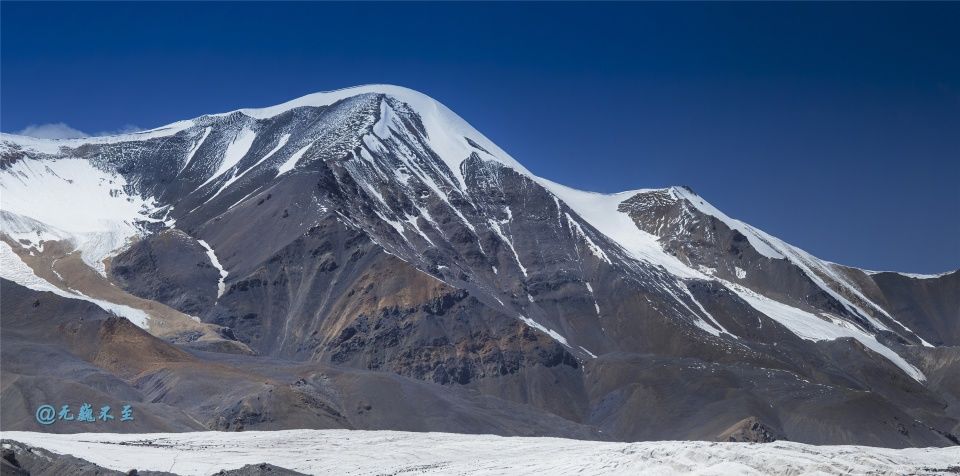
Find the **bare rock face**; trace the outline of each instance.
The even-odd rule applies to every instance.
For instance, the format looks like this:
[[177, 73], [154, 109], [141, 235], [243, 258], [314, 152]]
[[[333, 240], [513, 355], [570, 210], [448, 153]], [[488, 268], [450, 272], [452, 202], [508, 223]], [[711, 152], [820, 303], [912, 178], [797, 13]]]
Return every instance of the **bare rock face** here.
[[12, 448], [12, 444], [8, 443], [4, 440], [5, 443], [2, 449], [2, 455], [0, 455], [0, 471], [5, 476], [29, 476], [30, 474], [28, 470], [24, 469], [20, 462], [16, 457], [16, 451]]
[[960, 312], [960, 270], [934, 278], [921, 278], [889, 272], [872, 274], [871, 279], [876, 285], [882, 298], [889, 308], [909, 326], [928, 339], [932, 344], [954, 347], [960, 346], [960, 319], [956, 319]]
[[738, 422], [717, 436], [717, 441], [736, 442], [769, 443], [783, 438], [776, 435], [780, 434], [764, 424], [756, 417], [748, 417]]
[[[960, 419], [957, 354], [960, 273], [923, 277], [871, 272], [829, 263], [720, 212], [690, 190], [679, 187], [605, 195], [573, 190], [537, 177], [442, 105], [418, 93], [397, 87], [374, 86], [308, 96], [274, 108], [209, 115], [133, 136], [48, 143], [5, 135], [0, 138], [0, 180], [5, 188], [43, 187], [64, 204], [78, 188], [105, 204], [85, 211], [91, 221], [113, 223], [110, 233], [68, 229], [74, 222], [19, 201], [5, 199], [0, 236], [3, 266], [2, 418], [4, 429], [72, 431], [69, 427], [40, 428], [31, 416], [36, 401], [68, 394], [88, 398], [117, 394], [135, 403], [144, 417], [121, 431], [241, 430], [299, 428], [351, 428], [466, 432], [628, 440], [671, 439], [772, 440], [901, 447], [955, 445]], [[108, 311], [110, 304], [135, 305], [152, 316], [144, 330]], [[71, 285], [97, 282], [96, 297]]]
[[[301, 428], [398, 429], [413, 431], [460, 431], [523, 436], [546, 435], [596, 439], [602, 436], [589, 426], [573, 422], [532, 405], [403, 377], [394, 373], [231, 353], [197, 351], [166, 342], [88, 302], [31, 290], [0, 278], [0, 319], [0, 358], [4, 359], [1, 419], [5, 429], [71, 433], [80, 431], [126, 433], [214, 430], [233, 431]], [[38, 402], [78, 407], [82, 403], [128, 402], [134, 408], [134, 421], [85, 423], [58, 421], [44, 427], [35, 420]], [[568, 394], [560, 392], [553, 399], [566, 399]]]
[[181, 230], [171, 229], [149, 235], [136, 242], [111, 259], [109, 271], [115, 283], [135, 295], [160, 302], [189, 315], [202, 315], [212, 307], [217, 296], [218, 271], [211, 265], [204, 249], [195, 240]]

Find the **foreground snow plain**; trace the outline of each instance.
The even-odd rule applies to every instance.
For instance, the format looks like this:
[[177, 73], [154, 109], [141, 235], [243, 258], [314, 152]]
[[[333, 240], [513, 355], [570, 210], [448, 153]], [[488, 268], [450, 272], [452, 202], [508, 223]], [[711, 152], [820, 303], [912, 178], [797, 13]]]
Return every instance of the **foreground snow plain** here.
[[3, 437], [62, 454], [70, 454], [114, 470], [161, 470], [186, 475], [203, 475], [263, 462], [309, 474], [373, 475], [378, 474], [464, 474], [479, 475], [564, 474], [737, 475], [771, 474], [786, 475], [832, 474], [947, 474], [960, 468], [960, 447], [896, 449], [856, 446], [817, 446], [786, 442], [761, 444], [678, 441], [615, 443], [564, 439], [388, 431], [329, 430], [288, 430], [280, 431], [113, 434], [88, 433], [67, 435], [29, 432], [3, 432]]

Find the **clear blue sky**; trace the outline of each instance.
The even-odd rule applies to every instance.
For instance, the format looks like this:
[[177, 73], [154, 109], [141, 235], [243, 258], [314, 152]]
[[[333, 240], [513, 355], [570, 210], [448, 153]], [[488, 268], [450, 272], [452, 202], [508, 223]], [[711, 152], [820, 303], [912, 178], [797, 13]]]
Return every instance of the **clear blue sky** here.
[[537, 174], [579, 188], [607, 192], [685, 183], [723, 210], [826, 259], [867, 268], [935, 273], [960, 267], [960, 19], [960, 3], [656, 4], [340, 4], [310, 3], [18, 4], [2, 1], [0, 39], [0, 130], [13, 133], [32, 125], [61, 122], [88, 133], [121, 129], [131, 124], [146, 128], [207, 113], [274, 104], [311, 92], [367, 83], [393, 83], [417, 89], [448, 105]]

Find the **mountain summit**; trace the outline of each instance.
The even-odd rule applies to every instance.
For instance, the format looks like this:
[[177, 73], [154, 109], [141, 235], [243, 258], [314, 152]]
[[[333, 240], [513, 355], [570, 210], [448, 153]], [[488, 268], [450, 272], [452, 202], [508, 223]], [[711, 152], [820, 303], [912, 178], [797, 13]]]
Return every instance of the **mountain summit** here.
[[0, 138], [3, 303], [4, 429], [38, 430], [31, 408], [42, 395], [125, 395], [147, 416], [130, 430], [353, 428], [564, 436], [616, 440], [728, 438], [746, 421], [761, 434], [810, 443], [943, 446], [958, 443], [960, 347], [960, 272], [929, 276], [871, 272], [827, 262], [721, 212], [688, 188], [642, 189], [610, 195], [579, 191], [538, 177], [443, 105], [420, 93], [397, 86], [371, 85], [309, 95], [277, 106], [213, 114], [134, 134], [66, 140], [42, 140], [4, 134]]

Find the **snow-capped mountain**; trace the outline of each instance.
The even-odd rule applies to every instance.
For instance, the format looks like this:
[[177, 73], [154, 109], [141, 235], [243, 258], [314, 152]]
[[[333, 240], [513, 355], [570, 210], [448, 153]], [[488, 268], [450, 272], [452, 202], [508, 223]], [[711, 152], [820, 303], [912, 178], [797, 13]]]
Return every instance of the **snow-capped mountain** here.
[[[580, 191], [538, 177], [447, 108], [423, 94], [396, 86], [372, 85], [309, 95], [277, 106], [204, 116], [136, 134], [69, 140], [41, 140], [4, 134], [0, 139], [5, 347], [17, 348], [46, 339], [35, 321], [7, 342], [8, 315], [28, 313], [64, 326], [67, 314], [109, 321], [106, 311], [124, 316], [161, 340], [122, 372], [88, 356], [92, 343], [69, 341], [78, 365], [109, 378], [142, 401], [146, 412], [179, 414], [173, 423], [143, 429], [324, 427], [413, 429], [625, 439], [714, 438], [746, 420], [758, 421], [767, 433], [803, 442], [902, 445], [957, 444], [960, 349], [960, 272], [923, 276], [871, 272], [826, 262], [721, 212], [686, 187], [603, 194]], [[22, 396], [22, 406], [3, 404], [4, 420], [30, 430], [31, 382], [4, 389]], [[65, 377], [46, 375], [15, 356], [24, 373], [56, 387]], [[41, 296], [56, 301], [50, 307], [73, 310], [53, 318], [45, 310], [24, 306]], [[400, 386], [424, 397], [422, 402], [391, 403], [388, 396]], [[268, 384], [236, 376], [237, 368], [268, 374]], [[146, 339], [142, 331], [129, 327], [123, 332]], [[292, 404], [309, 417], [279, 407]], [[424, 402], [446, 401], [446, 410]], [[80, 379], [71, 384], [97, 389]]]

